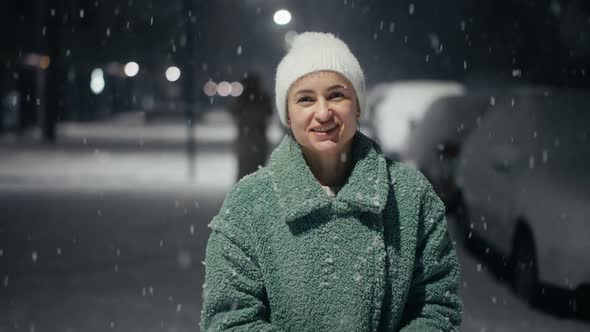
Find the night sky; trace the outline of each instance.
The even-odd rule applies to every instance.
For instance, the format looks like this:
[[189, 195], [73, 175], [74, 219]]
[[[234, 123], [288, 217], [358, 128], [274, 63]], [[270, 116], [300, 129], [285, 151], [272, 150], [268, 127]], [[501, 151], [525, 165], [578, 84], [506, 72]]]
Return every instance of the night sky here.
[[[590, 62], [590, 2], [579, 0], [562, 1], [500, 0], [469, 1], [461, 0], [437, 1], [371, 1], [367, 0], [291, 1], [234, 0], [204, 1], [53, 1], [20, 1], [2, 5], [2, 60], [7, 67], [21, 54], [29, 52], [44, 52], [48, 47], [46, 22], [54, 7], [62, 15], [60, 47], [62, 65], [86, 67], [112, 61], [125, 62], [133, 59], [151, 71], [168, 64], [191, 62], [195, 65], [197, 81], [238, 79], [248, 70], [260, 70], [271, 80], [276, 65], [285, 51], [284, 34], [290, 30], [301, 32], [307, 30], [333, 32], [348, 42], [365, 68], [369, 85], [383, 81], [424, 78], [451, 79], [479, 84], [531, 82], [557, 86], [588, 87], [586, 76]], [[272, 20], [273, 12], [283, 7], [291, 11], [294, 19], [285, 26], [277, 26]], [[185, 24], [193, 24], [195, 28], [194, 53], [189, 59], [184, 51], [187, 43]]]

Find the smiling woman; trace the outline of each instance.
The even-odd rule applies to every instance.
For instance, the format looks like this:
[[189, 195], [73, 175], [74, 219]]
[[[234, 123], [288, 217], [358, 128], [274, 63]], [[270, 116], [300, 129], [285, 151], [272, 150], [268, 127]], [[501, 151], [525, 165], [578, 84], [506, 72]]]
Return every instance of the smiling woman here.
[[357, 60], [344, 43], [331, 34], [304, 33], [295, 38], [291, 49], [277, 68], [275, 93], [279, 119], [290, 130], [272, 154], [269, 165], [242, 179], [227, 197], [220, 212], [211, 223], [212, 232], [207, 246], [204, 296], [201, 330], [294, 331], [448, 331], [459, 330], [463, 305], [457, 294], [459, 267], [454, 248], [447, 234], [444, 206], [422, 174], [412, 168], [385, 158], [377, 144], [357, 130], [357, 122], [364, 105], [364, 74]]
[[301, 148], [308, 164], [320, 183], [333, 186], [341, 185], [346, 174], [348, 163], [343, 163], [342, 160], [348, 160], [352, 144], [352, 139], [356, 132], [356, 125], [360, 112], [354, 88], [344, 76], [336, 72], [330, 71], [321, 71], [308, 74], [296, 81], [291, 88], [288, 99], [288, 125]]

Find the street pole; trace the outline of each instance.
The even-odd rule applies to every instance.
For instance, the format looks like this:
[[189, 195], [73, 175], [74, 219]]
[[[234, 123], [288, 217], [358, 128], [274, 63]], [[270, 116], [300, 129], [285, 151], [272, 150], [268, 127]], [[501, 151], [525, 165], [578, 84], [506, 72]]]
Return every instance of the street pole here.
[[0, 136], [2, 136], [4, 131], [4, 106], [3, 104], [5, 92], [4, 94], [4, 78], [5, 66], [1, 64], [0, 69]]
[[195, 172], [196, 144], [194, 134], [194, 124], [195, 120], [194, 105], [194, 62], [194, 43], [195, 33], [194, 24], [196, 20], [196, 14], [193, 7], [193, 0], [183, 0], [183, 10], [182, 14], [186, 20], [184, 28], [186, 36], [185, 55], [185, 60], [183, 66], [183, 70], [185, 73], [182, 78], [182, 95], [185, 102], [184, 108], [187, 132], [187, 144], [186, 144], [188, 176], [191, 181], [195, 176]]
[[61, 36], [61, 28], [64, 10], [63, 9], [64, 4], [62, 0], [49, 0], [48, 13], [45, 13], [48, 22], [47, 26], [48, 40], [48, 53], [50, 60], [49, 68], [47, 70], [46, 100], [45, 115], [43, 118], [43, 136], [44, 140], [51, 143], [55, 143], [56, 139], [56, 124], [58, 119], [59, 107], [59, 102], [61, 94], [62, 83], [60, 79], [60, 68], [59, 59]]

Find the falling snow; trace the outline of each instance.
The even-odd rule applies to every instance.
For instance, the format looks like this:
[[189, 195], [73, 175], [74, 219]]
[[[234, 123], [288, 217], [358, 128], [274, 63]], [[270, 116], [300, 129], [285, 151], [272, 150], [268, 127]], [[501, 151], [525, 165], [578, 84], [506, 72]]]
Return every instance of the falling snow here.
[[[156, 257], [158, 263], [165, 262], [166, 266], [149, 266], [150, 270], [164, 273], [173, 287], [181, 287], [174, 278], [174, 273], [180, 273], [187, 280], [196, 280], [190, 273], [202, 273], [205, 269], [205, 260], [198, 264], [204, 257], [204, 250], [207, 238], [213, 232], [204, 227], [212, 228], [207, 222], [221, 203], [223, 195], [231, 189], [234, 158], [231, 148], [232, 141], [224, 136], [232, 138], [235, 131], [234, 126], [226, 130], [218, 119], [209, 123], [208, 118], [212, 114], [226, 116], [225, 105], [231, 103], [233, 97], [204, 97], [201, 104], [201, 84], [206, 81], [239, 80], [243, 73], [252, 69], [241, 68], [241, 62], [245, 63], [254, 59], [254, 66], [263, 66], [268, 49], [259, 53], [263, 48], [240, 35], [241, 31], [235, 31], [236, 35], [228, 35], [228, 44], [222, 44], [224, 39], [208, 30], [206, 23], [214, 16], [206, 16], [197, 9], [181, 11], [177, 19], [169, 17], [174, 11], [161, 11], [157, 5], [151, 4], [138, 14], [133, 12], [134, 8], [144, 6], [140, 2], [130, 0], [122, 2], [121, 6], [102, 1], [91, 2], [82, 10], [79, 5], [67, 10], [46, 7], [36, 15], [28, 15], [20, 25], [34, 23], [27, 36], [32, 41], [16, 39], [18, 44], [12, 52], [19, 57], [4, 60], [4, 90], [0, 92], [5, 93], [4, 112], [0, 112], [4, 126], [8, 115], [11, 121], [18, 121], [19, 112], [10, 110], [25, 110], [24, 103], [34, 106], [31, 110], [40, 121], [44, 120], [46, 106], [45, 92], [46, 81], [34, 85], [34, 90], [25, 91], [22, 87], [35, 76], [48, 77], [52, 70], [36, 72], [34, 56], [47, 56], [39, 50], [31, 49], [29, 44], [45, 45], [50, 43], [55, 31], [51, 22], [60, 21], [63, 25], [63, 33], [57, 61], [63, 61], [64, 67], [69, 67], [62, 89], [69, 89], [65, 84], [78, 87], [79, 79], [89, 74], [88, 64], [104, 69], [107, 82], [106, 89], [100, 94], [92, 95], [93, 106], [105, 114], [116, 114], [123, 119], [133, 118], [142, 124], [150, 113], [142, 109], [146, 83], [163, 81], [157, 67], [176, 60], [179, 67], [184, 66], [185, 51], [192, 45], [195, 49], [192, 59], [196, 59], [195, 68], [196, 88], [192, 90], [199, 101], [197, 107], [203, 107], [202, 119], [194, 122], [198, 153], [191, 166], [186, 166], [192, 162], [184, 154], [185, 128], [174, 124], [163, 126], [157, 123], [146, 130], [121, 126], [113, 119], [107, 118], [82, 124], [71, 123], [81, 116], [67, 107], [72, 104], [82, 105], [83, 89], [73, 97], [71, 91], [64, 91], [64, 99], [60, 101], [64, 119], [59, 124], [58, 147], [50, 148], [46, 146], [27, 150], [42, 133], [42, 128], [38, 125], [26, 130], [21, 139], [25, 147], [3, 155], [11, 166], [0, 165], [0, 185], [17, 188], [22, 181], [26, 186], [26, 193], [30, 195], [31, 202], [37, 203], [40, 195], [32, 189], [37, 186], [48, 192], [60, 192], [54, 196], [60, 197], [69, 191], [82, 193], [77, 197], [62, 200], [65, 206], [38, 205], [46, 208], [48, 221], [47, 225], [60, 224], [65, 230], [56, 241], [39, 242], [38, 236], [45, 237], [47, 232], [27, 233], [26, 245], [15, 251], [10, 241], [1, 244], [6, 247], [0, 249], [1, 264], [19, 263], [24, 270], [28, 268], [40, 271], [48, 265], [52, 268], [78, 271], [87, 267], [95, 272], [92, 260], [98, 257], [107, 261], [100, 261], [100, 268], [107, 281], [97, 289], [101, 290], [112, 285], [109, 277], [129, 280], [130, 272], [142, 279], [131, 285], [134, 298], [139, 298], [139, 305], [152, 305], [168, 296], [167, 311], [184, 319], [190, 314], [194, 315], [195, 302], [190, 297], [184, 298], [169, 288], [160, 288], [161, 276], [156, 273], [149, 273], [139, 270], [143, 265], [128, 265], [139, 257]], [[525, 90], [531, 88], [530, 81], [537, 81], [550, 86], [556, 83], [550, 80], [557, 77], [559, 85], [565, 82], [572, 86], [580, 86], [580, 79], [587, 75], [585, 59], [587, 48], [575, 44], [584, 42], [587, 30], [590, 18], [584, 8], [575, 7], [578, 2], [550, 1], [540, 10], [533, 10], [525, 16], [509, 8], [505, 8], [511, 18], [503, 28], [510, 32], [515, 31], [518, 38], [506, 38], [509, 34], [498, 37], [499, 32], [481, 30], [489, 23], [474, 15], [477, 11], [466, 10], [460, 6], [444, 13], [455, 16], [444, 17], [444, 22], [430, 18], [429, 14], [440, 8], [434, 5], [416, 8], [415, 3], [404, 3], [389, 12], [377, 10], [388, 6], [379, 6], [374, 2], [357, 2], [355, 10], [355, 1], [343, 0], [352, 19], [343, 16], [340, 21], [355, 22], [367, 45], [356, 43], [355, 35], [335, 26], [334, 31], [341, 31], [343, 39], [350, 38], [351, 50], [362, 50], [362, 64], [374, 84], [403, 84], [406, 79], [411, 80], [417, 77], [443, 77], [461, 82], [466, 94], [471, 94], [473, 86], [484, 88], [479, 105], [492, 110], [487, 114], [454, 122], [448, 131], [453, 133], [453, 138], [472, 134], [489, 119], [489, 113], [512, 107], [511, 114], [515, 115], [527, 108], [530, 101], [513, 91], [505, 91], [503, 86], [496, 90], [496, 85], [505, 81], [517, 84]], [[466, 302], [466, 326], [473, 330], [486, 331], [518, 329], [525, 330], [536, 330], [549, 321], [556, 320], [583, 330], [583, 324], [569, 317], [555, 319], [544, 313], [530, 309], [521, 301], [517, 301], [507, 284], [492, 277], [488, 272], [488, 265], [465, 253], [461, 246], [456, 246], [461, 255], [462, 270], [466, 276], [462, 283], [462, 296]], [[583, 152], [568, 150], [574, 137], [567, 136], [539, 127], [533, 131], [529, 127], [523, 128], [522, 135], [491, 130], [490, 138], [511, 143], [509, 148], [524, 149], [523, 141], [540, 144], [535, 151], [519, 151], [518, 168], [527, 168], [526, 176], [550, 170], [561, 162], [566, 153], [574, 152], [577, 159], [583, 159]], [[32, 312], [24, 319], [16, 319], [23, 313], [39, 306], [22, 298], [15, 298], [10, 304], [0, 303], [7, 308], [14, 327], [3, 327], [10, 330], [42, 330], [43, 323], [30, 321], [40, 316]], [[153, 94], [154, 100], [163, 101], [153, 107], [182, 113], [186, 103], [182, 99], [183, 85], [163, 85], [165, 92], [155, 91], [161, 88], [157, 83], [146, 94]], [[133, 197], [127, 205], [126, 191], [119, 189], [133, 186], [129, 182], [146, 183], [145, 179], [156, 179], [157, 185], [148, 184], [146, 192], [164, 192], [168, 195], [157, 204], [134, 205], [134, 199], [145, 194], [138, 190], [133, 192]], [[98, 52], [105, 61], [87, 58], [88, 50], [81, 50], [68, 39], [70, 35], [83, 39], [87, 35], [96, 36], [104, 42]], [[10, 282], [9, 297], [18, 294], [19, 288], [29, 280], [25, 271], [22, 278], [9, 267], [0, 275], [3, 288], [8, 288]], [[336, 289], [338, 275], [329, 275], [336, 262], [332, 256], [318, 256], [326, 280], [318, 285], [331, 291]], [[118, 47], [127, 46], [139, 47], [141, 43], [141, 30], [149, 31], [149, 51], [154, 51], [155, 66], [141, 63], [145, 57], [146, 50], [114, 50]], [[362, 286], [368, 283], [359, 272], [355, 274], [353, 268], [359, 269], [367, 265], [366, 258], [360, 256], [350, 264], [351, 272], [340, 275], [340, 279], [346, 279], [349, 284], [353, 280]], [[526, 30], [528, 25], [536, 27], [541, 25], [529, 23], [537, 16], [543, 17], [544, 13], [554, 20], [544, 20], [544, 29], [558, 34], [531, 38]], [[578, 212], [565, 207], [555, 208], [552, 219], [569, 226], [575, 224]], [[127, 324], [111, 312], [103, 315], [96, 328], [101, 329], [121, 329]], [[264, 22], [268, 13], [273, 14], [261, 1], [258, 8], [247, 1], [241, 4], [259, 22]], [[138, 61], [142, 67], [136, 79], [124, 78], [122, 70], [116, 67], [130, 60]], [[492, 221], [488, 224], [486, 220], [474, 217], [475, 223], [469, 222], [468, 239], [482, 231], [492, 233]], [[202, 44], [191, 44], [196, 41], [206, 41], [212, 39], [221, 45], [230, 58], [219, 55], [220, 60], [214, 58], [220, 53], [216, 51], [209, 54]], [[162, 312], [155, 319], [154, 326], [160, 325], [162, 330], [174, 331], [183, 329]], [[87, 278], [94, 273], [77, 274], [73, 277], [68, 277], [65, 271], [63, 277], [64, 284], [92, 285]], [[107, 123], [105, 132], [112, 133], [118, 128], [126, 132], [123, 139], [115, 137], [102, 137], [91, 130], [102, 123]], [[495, 191], [484, 189], [478, 199], [483, 205], [487, 202], [498, 204], [503, 198]], [[471, 156], [465, 156], [462, 144], [458, 159], [444, 166], [453, 167], [460, 164], [476, 165], [477, 161]], [[299, 31], [302, 21], [313, 27], [313, 19], [305, 17], [283, 30], [276, 27], [267, 30], [282, 34], [290, 29]], [[2, 149], [8, 149], [17, 127], [12, 127], [7, 131], [3, 131]], [[178, 143], [180, 153], [159, 150], [159, 138], [166, 136], [164, 147]], [[191, 40], [184, 28], [187, 22], [196, 22], [198, 27], [195, 37]], [[273, 133], [272, 144], [276, 144], [283, 133], [283, 128], [276, 124], [268, 131]], [[180, 196], [174, 189], [186, 186], [199, 193], [189, 197]], [[367, 251], [373, 252], [384, 246], [382, 239], [375, 238], [372, 244], [365, 243]], [[496, 312], [488, 317], [492, 307], [500, 313], [510, 312], [513, 326], [505, 323]], [[345, 247], [345, 241], [336, 235], [329, 234], [335, 243], [333, 247], [336, 252]], [[64, 219], [59, 224], [53, 221], [72, 216], [78, 218], [75, 231], [67, 228], [71, 221]], [[84, 201], [87, 192], [97, 192], [93, 186], [100, 187], [101, 195], [96, 196], [96, 201]], [[112, 191], [116, 191], [121, 200], [112, 205], [107, 202]], [[550, 88], [543, 88], [547, 100], [555, 100], [555, 91]], [[109, 148], [118, 144], [117, 139], [124, 141], [125, 148], [112, 153]], [[567, 275], [559, 275], [560, 281], [570, 287], [576, 287]], [[417, 160], [401, 155], [402, 160], [415, 162], [420, 170], [429, 170]], [[444, 149], [447, 140], [439, 139], [435, 150], [438, 155]], [[575, 135], [576, 143], [587, 142], [587, 133], [579, 133]], [[539, 190], [532, 186], [526, 186], [526, 194], [532, 196], [539, 195]], [[357, 199], [371, 199], [373, 204], [379, 206], [379, 200], [371, 195], [364, 197], [359, 193]], [[539, 54], [532, 56], [530, 50], [547, 49], [550, 56]], [[167, 25], [169, 21], [174, 21], [169, 35], [159, 30]], [[391, 177], [391, 184], [403, 191], [405, 183], [396, 183], [396, 177]], [[184, 174], [192, 166], [197, 174], [192, 179]], [[147, 137], [132, 134], [134, 130], [150, 131]], [[273, 82], [274, 76], [264, 72], [263, 82]], [[148, 282], [158, 286], [158, 298], [141, 298], [149, 296], [154, 297], [154, 289]], [[228, 276], [237, 277], [237, 269], [223, 271]], [[53, 274], [41, 274], [40, 281], [51, 280]], [[71, 135], [72, 128], [82, 128], [83, 134]], [[201, 297], [207, 297], [206, 284], [202, 283]], [[133, 146], [143, 148], [139, 155], [129, 149]], [[426, 223], [440, 225], [440, 221], [430, 217]], [[234, 25], [242, 27], [245, 32], [249, 32], [249, 25], [241, 26], [237, 19]], [[74, 306], [76, 297], [68, 297], [67, 305]], [[117, 104], [125, 109], [115, 112], [110, 108]], [[340, 157], [341, 162], [349, 162], [349, 157], [343, 153]], [[580, 16], [574, 25], [570, 11]], [[232, 309], [238, 309], [239, 302], [228, 302]], [[159, 16], [158, 25], [154, 25], [155, 18], [151, 13], [168, 16]], [[143, 238], [145, 229], [157, 232]], [[553, 59], [559, 59], [559, 64], [553, 68], [546, 63], [555, 63]], [[411, 125], [420, 124], [420, 116], [416, 116]], [[156, 58], [162, 48], [167, 57]], [[41, 21], [33, 22], [33, 16], [45, 17]], [[83, 82], [79, 85], [88, 91], [88, 82]], [[126, 44], [128, 36], [135, 38], [134, 42]], [[493, 252], [486, 245], [485, 250], [486, 256]], [[277, 184], [273, 181], [272, 190], [278, 192]], [[110, 21], [102, 21], [101, 15], [107, 15]], [[94, 227], [109, 231], [92, 232]], [[576, 195], [575, 200], [585, 201], [584, 197]], [[131, 86], [135, 91], [129, 94], [125, 91]], [[455, 223], [451, 216], [448, 224], [454, 227]], [[560, 331], [564, 329], [550, 327], [544, 329]], [[174, 128], [175, 133], [169, 134], [166, 128]], [[47, 20], [47, 14], [60, 19]], [[572, 67], [569, 58], [579, 62]], [[499, 27], [503, 22], [497, 22], [490, 27]], [[125, 242], [117, 237], [125, 233]], [[85, 159], [85, 153], [92, 155], [92, 159]], [[43, 154], [48, 157], [49, 161], [39, 158]], [[71, 322], [78, 322], [80, 318], [72, 317]], [[32, 60], [20, 69], [30, 56]], [[136, 108], [128, 106], [137, 100]], [[109, 294], [93, 295], [95, 299]], [[200, 301], [199, 295], [195, 292], [196, 302]], [[207, 137], [212, 128], [216, 133]], [[371, 17], [368, 22], [363, 22], [364, 17]], [[267, 92], [272, 95], [272, 83]], [[368, 119], [377, 122], [388, 122], [377, 119]], [[582, 184], [572, 189], [586, 188]], [[561, 199], [558, 194], [554, 194], [556, 201]], [[222, 159], [214, 160], [218, 155], [223, 155]], [[455, 296], [447, 291], [444, 296]], [[266, 40], [257, 40], [263, 46]], [[437, 162], [444, 160], [436, 155]], [[490, 91], [486, 85], [495, 86]], [[227, 215], [231, 212], [226, 210], [221, 212]], [[44, 291], [38, 291], [38, 296], [42, 296]], [[38, 178], [43, 184], [34, 183]], [[104, 303], [111, 303], [109, 299], [104, 299]], [[277, 52], [273, 57], [279, 56], [279, 46]], [[150, 153], [157, 156], [144, 157]], [[90, 182], [89, 189], [83, 186]], [[35, 211], [20, 211], [27, 214]], [[490, 145], [489, 151], [496, 151]], [[454, 175], [454, 168], [448, 171]], [[404, 224], [398, 227], [404, 231]], [[96, 249], [91, 246], [100, 243]], [[176, 303], [183, 298], [183, 304]], [[158, 35], [166, 35], [159, 40]], [[203, 201], [195, 201], [196, 196]], [[573, 205], [576, 201], [566, 202]], [[551, 39], [557, 39], [556, 45]], [[63, 141], [63, 150], [59, 148]], [[108, 177], [114, 174], [114, 180]], [[92, 250], [91, 256], [86, 250]], [[494, 324], [506, 324], [501, 327]], [[36, 75], [29, 75], [29, 70]], [[1, 234], [7, 229], [0, 229]], [[371, 62], [372, 58], [380, 60]], [[174, 298], [168, 294], [175, 293]], [[84, 260], [78, 263], [75, 259]], [[68, 330], [65, 324], [63, 329]]]

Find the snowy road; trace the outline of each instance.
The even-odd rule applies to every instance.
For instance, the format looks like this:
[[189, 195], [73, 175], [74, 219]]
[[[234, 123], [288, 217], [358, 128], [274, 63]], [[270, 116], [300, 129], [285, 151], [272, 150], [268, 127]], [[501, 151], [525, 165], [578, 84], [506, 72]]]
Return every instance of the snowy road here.
[[[204, 269], [202, 263], [208, 232], [207, 224], [218, 209], [225, 194], [232, 184], [236, 165], [230, 150], [231, 129], [221, 126], [198, 139], [194, 179], [187, 179], [187, 162], [181, 144], [183, 137], [178, 127], [156, 128], [163, 137], [143, 135], [143, 149], [130, 148], [146, 130], [126, 131], [128, 137], [123, 149], [113, 135], [100, 136], [104, 129], [97, 128], [93, 137], [91, 128], [71, 127], [63, 142], [70, 147], [57, 149], [32, 145], [15, 148], [13, 143], [5, 142], [0, 145], [0, 219], [0, 331], [195, 331], [199, 320]], [[590, 331], [590, 323], [573, 319], [561, 319], [530, 308], [522, 303], [477, 260], [458, 246], [463, 278], [461, 292], [466, 307], [462, 331]], [[87, 148], [80, 147], [81, 134], [85, 134]], [[449, 216], [449, 225], [455, 224]]]

